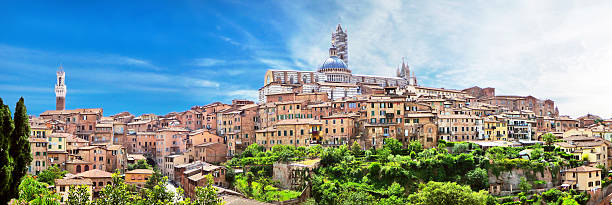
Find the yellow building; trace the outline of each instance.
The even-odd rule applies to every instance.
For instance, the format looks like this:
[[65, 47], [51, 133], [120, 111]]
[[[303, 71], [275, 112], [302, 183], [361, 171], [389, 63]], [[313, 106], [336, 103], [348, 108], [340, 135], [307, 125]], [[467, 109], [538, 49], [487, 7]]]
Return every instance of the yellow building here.
[[53, 152], [66, 152], [66, 134], [64, 133], [54, 133], [48, 135], [48, 151]]
[[30, 137], [37, 138], [46, 138], [51, 135], [52, 130], [48, 128], [45, 126], [38, 125], [34, 125], [30, 127], [31, 132]]
[[143, 186], [152, 175], [153, 175], [154, 171], [149, 169], [137, 169], [125, 172], [125, 179], [126, 183], [132, 184], [136, 184], [138, 186]]
[[563, 182], [562, 187], [566, 187], [572, 189], [580, 191], [587, 191], [601, 188], [601, 169], [587, 166], [579, 167], [562, 171], [561, 174]]
[[572, 137], [563, 138], [564, 142], [559, 142], [555, 143], [555, 147], [560, 147], [561, 151], [567, 152], [574, 155], [575, 159], [579, 159], [587, 158], [590, 166], [595, 166], [599, 164], [602, 164], [608, 167], [608, 151], [610, 142], [600, 138], [580, 136], [576, 136]]
[[591, 129], [587, 128], [576, 128], [563, 132], [563, 138], [565, 138], [573, 136], [581, 136], [592, 137], [593, 135], [593, 133]]
[[66, 204], [71, 187], [75, 187], [83, 185], [87, 187], [87, 191], [89, 196], [89, 200], [92, 200], [93, 193], [92, 188], [93, 183], [91, 179], [77, 178], [68, 178], [64, 179], [56, 179], [55, 182], [55, 192], [59, 194], [61, 196], [60, 200], [61, 204]]
[[507, 138], [508, 130], [506, 121], [502, 118], [498, 118], [493, 117], [489, 118], [484, 119], [484, 126], [485, 138], [490, 141], [507, 141]]

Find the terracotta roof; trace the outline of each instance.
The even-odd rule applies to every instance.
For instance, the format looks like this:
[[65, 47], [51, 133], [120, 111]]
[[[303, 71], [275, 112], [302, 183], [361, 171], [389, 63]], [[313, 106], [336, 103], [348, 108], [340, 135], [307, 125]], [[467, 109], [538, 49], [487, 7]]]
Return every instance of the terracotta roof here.
[[579, 166], [581, 167], [571, 168], [573, 169], [567, 169], [563, 171], [565, 172], [586, 172], [597, 171], [601, 171], [602, 169], [586, 166]]
[[176, 127], [168, 127], [170, 128], [165, 128], [157, 131], [160, 132], [167, 131], [176, 132], [188, 132], [190, 131], [184, 128]]
[[153, 174], [154, 172], [153, 170], [147, 169], [134, 169], [136, 170], [127, 171], [126, 174]]
[[29, 140], [29, 142], [46, 143], [48, 143], [47, 138], [36, 138], [30, 137]]
[[212, 142], [212, 143], [210, 142], [208, 143], [204, 143], [197, 145], [194, 146], [197, 147], [205, 147], [210, 146], [216, 144], [221, 144], [217, 142]]
[[72, 135], [67, 137], [66, 137], [67, 142], [72, 142], [83, 143], [87, 143], [90, 142], [81, 138], [76, 137]]
[[197, 173], [199, 174], [196, 174], [187, 178], [190, 180], [193, 181], [198, 181], [204, 178], [205, 176], [201, 174], [203, 173]]
[[146, 160], [146, 156], [145, 158], [144, 155], [140, 154], [128, 154], [127, 156], [128, 158], [131, 157], [135, 160], [137, 161], [140, 160]]
[[312, 124], [314, 125], [321, 124], [323, 123], [319, 120], [309, 119], [289, 119], [285, 120], [281, 120], [276, 123], [276, 125], [291, 125], [308, 124]]
[[76, 113], [83, 114], [101, 114], [102, 112], [102, 108], [92, 108], [88, 109], [83, 109], [65, 110], [50, 110], [46, 111], [39, 115], [48, 115], [67, 114], [72, 114]]
[[94, 169], [87, 171], [76, 174], [75, 176], [89, 178], [110, 178], [112, 177], [112, 173], [111, 173], [97, 169]]
[[55, 185], [91, 185], [93, 184], [92, 180], [88, 179], [80, 179], [72, 178], [70, 179], [56, 179], [55, 181]]
[[110, 150], [119, 150], [124, 147], [121, 145], [110, 145], [105, 149]]
[[212, 165], [210, 164], [208, 164], [204, 166], [203, 165], [202, 170], [209, 172], [210, 171], [212, 171], [223, 167], [220, 166]]
[[52, 132], [51, 137], [55, 137], [64, 138], [72, 137], [73, 135], [69, 133], [53, 133]]
[[451, 114], [453, 115], [439, 115], [438, 118], [443, 119], [448, 119], [446, 118], [451, 119], [476, 119], [481, 118], [477, 116], [465, 115], [457, 115]]
[[78, 159], [74, 159], [69, 161], [65, 162], [68, 164], [91, 164], [91, 162], [86, 161]]
[[95, 127], [112, 127], [113, 125], [114, 124], [108, 123], [109, 124], [105, 123], [99, 123], [95, 125], [97, 126]]

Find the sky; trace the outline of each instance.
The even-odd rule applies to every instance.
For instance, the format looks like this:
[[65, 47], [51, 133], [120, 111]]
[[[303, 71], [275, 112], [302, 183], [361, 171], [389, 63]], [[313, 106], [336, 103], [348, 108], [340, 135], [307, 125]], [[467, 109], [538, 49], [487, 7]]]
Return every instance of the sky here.
[[416, 74], [421, 86], [462, 89], [474, 86], [495, 87], [497, 95], [531, 95], [541, 99], [553, 99], [562, 114], [578, 117], [591, 112], [605, 118], [612, 118], [612, 19], [612, 1], [523, 1], [519, 0], [497, 1], [398, 1], [394, 0], [372, 1], [149, 1], [107, 1], [101, 2], [79, 1], [5, 1], [0, 9], [0, 97], [11, 106], [23, 95], [29, 114], [36, 115], [55, 108], [54, 86], [56, 69], [61, 65], [66, 73], [67, 96], [66, 109], [102, 107], [106, 116], [127, 110], [136, 115], [147, 113], [163, 114], [217, 101], [228, 103], [235, 98], [256, 100], [267, 69], [315, 70], [328, 56], [331, 34], [339, 23], [348, 31], [349, 67], [353, 73], [392, 76], [403, 57]]

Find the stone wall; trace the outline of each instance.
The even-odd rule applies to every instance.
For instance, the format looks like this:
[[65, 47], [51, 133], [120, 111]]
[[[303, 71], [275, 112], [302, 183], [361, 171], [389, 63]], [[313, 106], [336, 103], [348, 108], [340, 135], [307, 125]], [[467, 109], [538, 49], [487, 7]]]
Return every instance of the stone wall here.
[[273, 166], [273, 177], [272, 179], [280, 182], [279, 186], [284, 189], [288, 189], [291, 188], [291, 170], [289, 164], [285, 163], [274, 163]]
[[[490, 193], [496, 195], [503, 195], [503, 193], [508, 193], [520, 190], [519, 185], [521, 177], [525, 177], [533, 186], [533, 189], [540, 189], [544, 188], [547, 189], [555, 187], [560, 185], [561, 181], [560, 173], [557, 173], [554, 179], [551, 173], [548, 169], [544, 169], [543, 176], [541, 172], [531, 172], [530, 170], [518, 169], [512, 169], [511, 171], [501, 172], [499, 176], [494, 175], [491, 171], [488, 172], [489, 178], [490, 189], [489, 190]], [[540, 180], [546, 182], [546, 184], [540, 185], [536, 185], [529, 179], [536, 180]]]

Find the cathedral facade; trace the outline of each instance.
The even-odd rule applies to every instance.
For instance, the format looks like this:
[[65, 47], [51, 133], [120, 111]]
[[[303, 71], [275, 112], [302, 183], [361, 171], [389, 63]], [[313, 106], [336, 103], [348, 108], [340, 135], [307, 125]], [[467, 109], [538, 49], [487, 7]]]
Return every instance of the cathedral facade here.
[[398, 69], [395, 77], [365, 75], [353, 74], [348, 65], [348, 53], [347, 34], [339, 24], [336, 31], [332, 33], [331, 47], [329, 50], [329, 56], [316, 71], [276, 70], [268, 70], [265, 75], [264, 80], [264, 86], [259, 89], [259, 103], [266, 103], [268, 95], [272, 95], [286, 93], [311, 93], [320, 92], [327, 93], [329, 98], [334, 100], [353, 97], [362, 94], [364, 87], [373, 88], [397, 87], [402, 88], [410, 85], [415, 86], [417, 81], [407, 65], [403, 61], [400, 68]]

